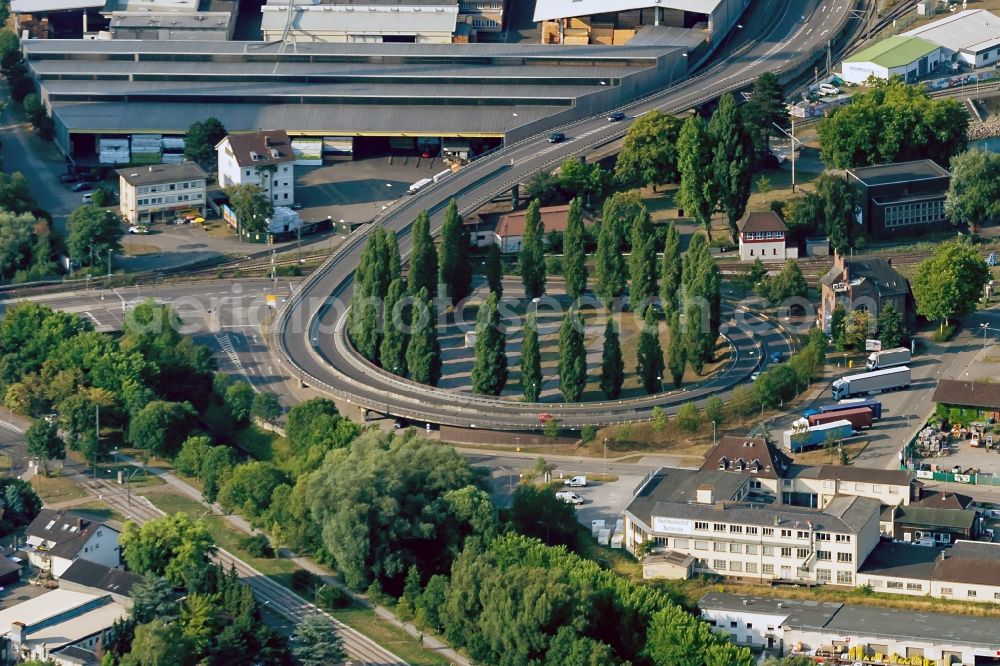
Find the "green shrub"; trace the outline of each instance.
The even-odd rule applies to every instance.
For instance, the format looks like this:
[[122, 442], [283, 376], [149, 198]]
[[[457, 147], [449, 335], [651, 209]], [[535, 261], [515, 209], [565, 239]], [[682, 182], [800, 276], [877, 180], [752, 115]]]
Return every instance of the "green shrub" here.
[[327, 584], [321, 587], [317, 594], [317, 602], [320, 607], [330, 610], [348, 607], [352, 604], [352, 598], [342, 587]]
[[259, 533], [245, 538], [242, 544], [244, 549], [253, 557], [258, 558], [272, 558], [276, 555], [267, 536]]
[[302, 592], [311, 590], [318, 583], [318, 577], [311, 572], [304, 569], [297, 569], [292, 573], [291, 580], [291, 585], [294, 590]]

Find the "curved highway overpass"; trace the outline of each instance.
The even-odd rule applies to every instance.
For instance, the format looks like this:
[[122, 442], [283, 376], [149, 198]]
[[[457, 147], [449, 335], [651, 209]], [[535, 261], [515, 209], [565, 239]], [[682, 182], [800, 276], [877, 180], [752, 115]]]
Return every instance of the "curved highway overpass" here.
[[[786, 343], [774, 329], [750, 313], [729, 311], [733, 318], [723, 330], [735, 351], [735, 360], [723, 373], [693, 390], [656, 395], [628, 401], [563, 405], [548, 403], [529, 404], [418, 385], [385, 372], [359, 358], [345, 340], [346, 306], [350, 299], [354, 271], [372, 224], [354, 232], [330, 258], [305, 281], [278, 314], [271, 331], [281, 359], [295, 378], [335, 397], [378, 412], [439, 424], [502, 429], [539, 428], [539, 413], [550, 413], [565, 426], [600, 425], [648, 419], [654, 405], [668, 406], [725, 392], [760, 366], [768, 351]], [[654, 109], [675, 114], [710, 100], [723, 93], [747, 87], [761, 72], [786, 70], [811, 57], [839, 33], [850, 16], [854, 1], [838, 0], [757, 0], [746, 17], [745, 29], [726, 45], [720, 62], [699, 75], [622, 109], [632, 118]], [[373, 221], [396, 234], [404, 257], [411, 247], [410, 226], [420, 210], [429, 210], [433, 234], [441, 226], [445, 204], [454, 197], [464, 215], [538, 171], [553, 168], [566, 158], [586, 154], [590, 149], [622, 137], [629, 121], [610, 123], [602, 115], [559, 128], [567, 137], [564, 143], [549, 144], [545, 134], [526, 139], [483, 158], [418, 194], [398, 200]]]

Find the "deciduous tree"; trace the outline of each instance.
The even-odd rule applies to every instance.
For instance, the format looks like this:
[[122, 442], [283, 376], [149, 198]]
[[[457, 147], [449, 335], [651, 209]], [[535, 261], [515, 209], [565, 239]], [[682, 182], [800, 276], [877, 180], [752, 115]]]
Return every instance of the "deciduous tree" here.
[[[75, 209], [69, 216], [68, 225], [67, 249], [71, 257], [89, 266], [92, 255], [96, 264], [101, 265], [107, 260], [109, 251], [114, 252], [120, 251], [121, 247], [120, 241], [122, 234], [120, 222], [116, 216], [96, 206], [85, 205]], [[93, 255], [90, 254], [93, 247]]]
[[641, 311], [644, 306], [654, 301], [657, 291], [657, 273], [656, 240], [650, 216], [647, 209], [643, 205], [632, 225], [632, 249], [629, 259], [629, 265], [631, 281], [629, 289], [630, 304], [633, 309]]
[[973, 232], [977, 232], [984, 222], [1000, 216], [1000, 154], [977, 150], [972, 150], [953, 157], [951, 165], [951, 178], [948, 192], [945, 201], [945, 211], [954, 226], [967, 225]]
[[208, 565], [208, 556], [214, 549], [213, 540], [204, 523], [192, 521], [187, 514], [178, 512], [148, 522], [140, 526], [130, 520], [125, 523], [120, 539], [122, 555], [130, 570], [141, 575], [151, 574], [165, 577], [173, 586], [187, 586], [191, 581], [199, 579]]
[[65, 443], [59, 435], [57, 422], [40, 419], [32, 422], [25, 435], [28, 453], [37, 457], [40, 461], [43, 474], [47, 475], [47, 464], [49, 460], [65, 457]]
[[249, 183], [245, 184], [228, 186], [224, 190], [230, 201], [230, 206], [238, 221], [237, 230], [239, 234], [260, 233], [267, 229], [268, 221], [274, 214], [274, 207], [270, 198], [258, 184]]
[[216, 145], [227, 135], [227, 130], [217, 118], [209, 117], [203, 121], [196, 121], [189, 128], [185, 136], [184, 145], [184, 158], [196, 162], [210, 174], [218, 169]]
[[777, 77], [772, 72], [765, 72], [755, 80], [752, 94], [746, 106], [747, 111], [746, 118], [748, 124], [753, 128], [755, 144], [758, 151], [765, 150], [769, 147], [770, 137], [775, 130], [774, 125], [785, 127], [789, 121], [789, 114], [784, 98], [784, 91]]
[[965, 240], [957, 240], [937, 245], [933, 255], [919, 264], [916, 278], [912, 284], [918, 313], [930, 320], [941, 320], [941, 331], [950, 317], [964, 316], [973, 310], [977, 301], [982, 297], [984, 287], [990, 279], [989, 268], [979, 252], [971, 243]]
[[262, 422], [271, 424], [275, 424], [282, 414], [282, 407], [278, 398], [275, 394], [265, 391], [254, 394], [251, 409], [251, 415]]
[[411, 335], [406, 351], [406, 367], [411, 379], [417, 382], [432, 385], [436, 385], [440, 378], [442, 369], [441, 352], [437, 334], [437, 314], [425, 288], [422, 287], [414, 298], [411, 313]]
[[225, 395], [225, 404], [234, 420], [239, 423], [248, 420], [250, 416], [255, 394], [252, 386], [246, 380], [236, 380], [227, 387]]
[[194, 426], [196, 413], [190, 403], [182, 403], [163, 401], [153, 401], [141, 409], [130, 422], [128, 432], [128, 441], [135, 447], [144, 449], [155, 455], [167, 458], [173, 458], [179, 450], [181, 445]]
[[889, 349], [899, 347], [906, 335], [905, 327], [900, 314], [893, 303], [890, 301], [883, 306], [878, 318], [878, 333], [883, 349]]
[[681, 386], [687, 362], [686, 350], [683, 338], [682, 338], [678, 315], [675, 312], [670, 318], [669, 335], [667, 357], [667, 368], [676, 389]]
[[658, 185], [677, 181], [678, 175], [677, 165], [678, 159], [677, 142], [682, 123], [676, 116], [654, 110], [644, 114], [630, 125], [616, 163], [615, 176], [619, 182], [627, 184], [639, 184], [652, 186], [654, 193]]
[[606, 307], [610, 307], [613, 300], [619, 297], [624, 293], [626, 285], [626, 270], [625, 261], [621, 251], [622, 240], [620, 226], [606, 217], [601, 224], [597, 245], [595, 260], [595, 276], [596, 282], [595, 291]]
[[681, 276], [682, 266], [680, 248], [680, 237], [674, 224], [668, 224], [665, 235], [665, 244], [660, 269], [660, 292], [661, 306], [668, 319], [677, 313], [681, 287]]
[[500, 249], [496, 243], [491, 242], [487, 250], [486, 265], [485, 271], [488, 287], [491, 292], [497, 294], [498, 298], [503, 296], [503, 267]]

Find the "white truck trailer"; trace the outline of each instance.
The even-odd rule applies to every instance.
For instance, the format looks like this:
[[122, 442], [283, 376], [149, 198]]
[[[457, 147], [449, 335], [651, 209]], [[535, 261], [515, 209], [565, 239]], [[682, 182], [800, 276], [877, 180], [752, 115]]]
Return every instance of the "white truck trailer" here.
[[902, 366], [843, 377], [833, 382], [832, 391], [834, 399], [840, 400], [854, 396], [898, 390], [909, 387], [911, 380], [910, 367]]
[[887, 350], [872, 352], [869, 356], [866, 365], [868, 371], [880, 370], [903, 365], [907, 365], [911, 360], [911, 353], [909, 348], [902, 347]]

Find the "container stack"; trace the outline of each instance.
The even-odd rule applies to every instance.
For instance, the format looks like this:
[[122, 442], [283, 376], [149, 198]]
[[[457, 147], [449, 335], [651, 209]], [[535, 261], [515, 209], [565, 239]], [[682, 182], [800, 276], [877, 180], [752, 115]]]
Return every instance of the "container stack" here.
[[137, 134], [132, 136], [131, 153], [131, 160], [133, 164], [159, 164], [162, 160], [162, 135], [156, 134]]
[[103, 138], [99, 140], [98, 148], [99, 150], [99, 162], [102, 164], [128, 164], [130, 160], [129, 145], [128, 139], [117, 139]]
[[162, 163], [181, 163], [184, 159], [183, 151], [184, 151], [184, 137], [163, 137], [161, 142], [162, 154]]

